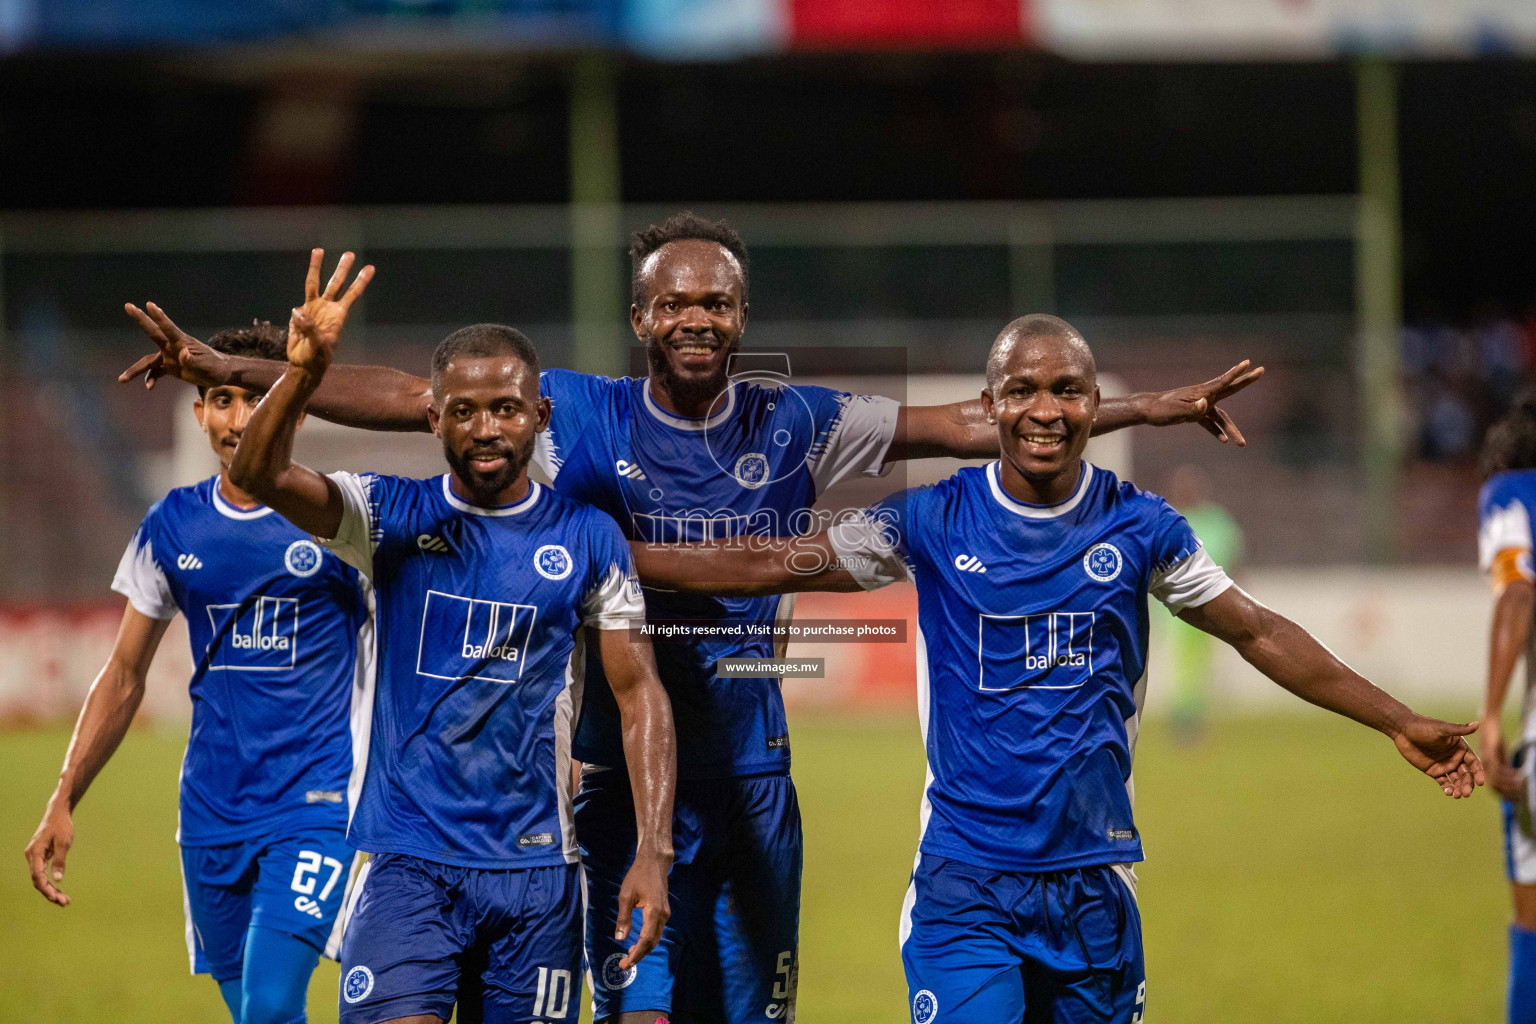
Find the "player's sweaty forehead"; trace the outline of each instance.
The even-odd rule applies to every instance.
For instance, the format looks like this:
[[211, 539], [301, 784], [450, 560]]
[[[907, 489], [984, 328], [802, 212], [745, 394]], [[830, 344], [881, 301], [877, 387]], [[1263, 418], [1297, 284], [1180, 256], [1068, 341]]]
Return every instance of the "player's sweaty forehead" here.
[[700, 239], [684, 239], [667, 243], [646, 258], [641, 268], [641, 280], [647, 303], [662, 295], [674, 295], [685, 298], [700, 299], [712, 295], [726, 295], [740, 303], [743, 281], [741, 268], [734, 255], [719, 243]]
[[511, 397], [523, 404], [535, 403], [539, 396], [539, 377], [528, 364], [513, 354], [500, 354], [489, 356], [471, 356], [454, 358], [447, 363], [441, 375], [441, 392], [433, 395], [442, 408], [453, 402], [466, 401], [476, 405], [488, 405], [502, 398]]

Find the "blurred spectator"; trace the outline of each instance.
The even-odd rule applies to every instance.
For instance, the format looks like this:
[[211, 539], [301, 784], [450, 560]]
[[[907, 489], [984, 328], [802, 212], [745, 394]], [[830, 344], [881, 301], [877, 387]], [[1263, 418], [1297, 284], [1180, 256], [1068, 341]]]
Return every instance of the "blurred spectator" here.
[[[1210, 711], [1212, 680], [1212, 662], [1215, 646], [1214, 637], [1170, 616], [1168, 629], [1172, 716], [1171, 722], [1176, 738], [1183, 742], [1193, 742], [1201, 736]], [[1203, 471], [1193, 466], [1185, 465], [1176, 468], [1170, 477], [1165, 497], [1186, 519], [1208, 554], [1231, 575], [1236, 575], [1244, 556], [1244, 539], [1242, 530], [1226, 510], [1210, 499], [1211, 480]]]
[[1536, 304], [1523, 323], [1518, 322], [1494, 301], [1479, 302], [1465, 322], [1455, 322], [1431, 299], [1410, 318], [1402, 333], [1402, 365], [1405, 391], [1414, 421], [1415, 455], [1422, 460], [1442, 462], [1469, 462], [1485, 429], [1509, 408], [1515, 396], [1530, 383], [1531, 368], [1536, 365]]

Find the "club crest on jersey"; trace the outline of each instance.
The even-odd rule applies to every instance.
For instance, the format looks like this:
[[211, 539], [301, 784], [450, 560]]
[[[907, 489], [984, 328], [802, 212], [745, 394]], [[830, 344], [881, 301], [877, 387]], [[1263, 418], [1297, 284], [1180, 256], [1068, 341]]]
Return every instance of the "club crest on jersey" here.
[[748, 453], [738, 458], [732, 474], [741, 486], [751, 489], [760, 488], [769, 481], [769, 464], [766, 456], [761, 453]]
[[542, 546], [535, 552], [533, 561], [536, 569], [545, 578], [555, 581], [563, 580], [569, 576], [573, 567], [571, 556], [564, 546], [551, 544]]
[[607, 957], [602, 966], [601, 975], [602, 984], [607, 990], [616, 991], [627, 987], [634, 982], [638, 974], [637, 965], [625, 969], [620, 966], [624, 953], [614, 953]]
[[284, 557], [284, 563], [287, 570], [296, 577], [305, 578], [312, 576], [320, 569], [322, 562], [322, 553], [317, 544], [309, 540], [297, 540], [289, 546]]
[[913, 1000], [913, 1018], [914, 1024], [929, 1024], [937, 1017], [938, 1003], [936, 996], [929, 990], [923, 989], [916, 994]]
[[1099, 582], [1111, 582], [1119, 576], [1123, 567], [1123, 558], [1119, 549], [1112, 544], [1105, 542], [1090, 547], [1084, 557], [1083, 564], [1085, 571], [1091, 578]]
[[343, 999], [349, 1004], [354, 1004], [369, 996], [374, 984], [374, 976], [368, 967], [359, 965], [352, 968], [347, 974], [343, 982], [342, 993]]

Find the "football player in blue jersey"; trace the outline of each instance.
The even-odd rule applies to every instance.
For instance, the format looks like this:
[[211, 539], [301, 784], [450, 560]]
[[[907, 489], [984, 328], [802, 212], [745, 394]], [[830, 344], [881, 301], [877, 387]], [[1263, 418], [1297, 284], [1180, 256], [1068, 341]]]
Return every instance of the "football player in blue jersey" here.
[[[1481, 569], [1490, 575], [1495, 595], [1490, 641], [1486, 692], [1478, 739], [1490, 786], [1503, 800], [1506, 863], [1514, 910], [1510, 936], [1507, 1018], [1510, 1024], [1536, 1024], [1536, 827], [1533, 823], [1532, 771], [1536, 769], [1536, 689], [1532, 684], [1532, 619], [1536, 612], [1536, 574], [1532, 567], [1532, 520], [1536, 515], [1536, 396], [1526, 396], [1490, 430], [1483, 447], [1483, 467], [1488, 476], [1479, 496], [1479, 560]], [[1503, 711], [1516, 665], [1523, 655], [1527, 661], [1520, 730], [1512, 746], [1503, 738]]]
[[[931, 407], [902, 407], [887, 399], [800, 385], [769, 387], [728, 376], [748, 319], [748, 252], [736, 232], [724, 224], [682, 214], [634, 236], [631, 327], [647, 351], [649, 374], [633, 380], [548, 369], [541, 377], [541, 392], [553, 407], [548, 431], [539, 435], [533, 457], [560, 492], [607, 511], [631, 539], [662, 541], [751, 534], [776, 536], [803, 532], [817, 497], [846, 476], [879, 476], [893, 461], [928, 456], [972, 457], [997, 454], [997, 437], [978, 401]], [[587, 700], [572, 750], [585, 766], [576, 816], [590, 894], [588, 941], [598, 1021], [649, 1024], [668, 1014], [685, 1024], [783, 1019], [794, 1013], [802, 841], [784, 709], [776, 678], [715, 678], [718, 658], [773, 655], [772, 637], [738, 636], [660, 645], [655, 656], [677, 720], [679, 776], [671, 892], [673, 915], [658, 951], [636, 970], [625, 968], [625, 950], [610, 938], [634, 841], [634, 812], [615, 702], [597, 664], [588, 663]], [[431, 389], [424, 379], [377, 367], [336, 366], [308, 404], [321, 417], [373, 429], [421, 429], [428, 423]], [[1218, 402], [1258, 377], [1245, 363], [1204, 385], [1104, 402], [1095, 429], [1197, 421], [1222, 440], [1242, 438]], [[231, 380], [265, 390], [277, 376], [273, 363], [220, 358], [180, 332], [153, 306], [139, 321], [160, 350], [122, 376], [171, 374], [190, 381]], [[646, 595], [651, 619], [767, 621], [788, 617], [791, 605], [775, 596], [721, 598], [652, 591]]]
[[540, 394], [538, 356], [527, 338], [507, 326], [477, 325], [452, 333], [438, 346], [432, 362], [430, 424], [442, 441], [450, 472], [430, 480], [337, 473], [327, 477], [291, 461], [294, 427], [326, 375], [348, 310], [373, 274], [368, 266], [341, 295], [353, 257], [346, 253], [323, 292], [320, 287], [321, 251], [314, 250], [304, 302], [290, 320], [287, 369], [250, 420], [231, 466], [232, 479], [353, 564], [376, 587], [380, 655], [367, 764], [348, 838], [374, 856], [361, 871], [342, 947], [341, 1019], [348, 1024], [446, 1021], [456, 1009], [460, 1020], [509, 1024], [574, 1020], [579, 1013], [584, 903], [572, 800], [572, 730], [581, 712], [588, 644], [604, 671], [633, 795], [627, 831], [634, 839], [608, 927], [615, 945], [633, 938], [612, 969], [631, 972], [659, 939], [667, 913], [675, 768], [673, 720], [642, 625], [646, 611], [624, 537], [610, 516], [530, 480], [526, 468], [550, 418], [550, 401]]
[[[129, 600], [110, 658], [87, 695], [53, 796], [26, 853], [35, 887], [52, 902], [67, 907], [71, 898], [59, 889], [74, 836], [73, 810], [120, 743], [142, 699], [148, 668], [171, 620], [179, 610], [186, 617], [193, 657], [191, 730], [181, 773], [179, 830], [186, 910], [186, 939], [193, 972], [212, 974], [236, 1024], [288, 1024], [304, 1020], [307, 985], [322, 951], [335, 957], [342, 905], [355, 854], [345, 840], [354, 749], [349, 727], [367, 710], [356, 702], [366, 692], [372, 659], [356, 655], [372, 624], [358, 574], [231, 480], [229, 465], [260, 395], [235, 385], [202, 388], [193, 408], [222, 466], [218, 476], [171, 492], [151, 508], [127, 550], [111, 586]], [[284, 352], [284, 331], [260, 322], [250, 328], [219, 332], [209, 345], [229, 357], [277, 358]]]
[[1081, 460], [1099, 405], [1094, 358], [1078, 332], [1054, 316], [1029, 316], [1010, 323], [992, 348], [982, 402], [999, 438], [1000, 461], [891, 498], [828, 530], [801, 540], [675, 546], [632, 543], [643, 580], [676, 590], [742, 596], [801, 590], [855, 591], [911, 579], [918, 589], [919, 710], [929, 769], [920, 815], [919, 851], [901, 915], [900, 942], [914, 1024], [972, 1024], [979, 1021], [1125, 1022], [1142, 1020], [1146, 991], [1133, 863], [1142, 860], [1141, 838], [1132, 817], [1131, 763], [1145, 688], [1149, 593], [1190, 623], [1230, 643], [1254, 666], [1292, 693], [1385, 733], [1410, 764], [1432, 776], [1449, 796], [1464, 797], [1483, 779], [1480, 764], [1462, 738], [1476, 728], [1422, 718], [1351, 670], [1301, 628], [1249, 598], [1208, 557], [1182, 516], [1161, 500]]

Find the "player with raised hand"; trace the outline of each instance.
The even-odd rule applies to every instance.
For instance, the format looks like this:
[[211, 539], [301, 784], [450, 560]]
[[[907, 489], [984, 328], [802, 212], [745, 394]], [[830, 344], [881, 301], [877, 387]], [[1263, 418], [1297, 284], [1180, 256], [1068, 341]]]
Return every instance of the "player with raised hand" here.
[[1099, 404], [1094, 358], [1079, 333], [1055, 316], [1029, 316], [1008, 324], [992, 348], [982, 402], [999, 438], [1000, 460], [984, 468], [968, 468], [932, 487], [907, 490], [818, 535], [773, 543], [632, 546], [644, 582], [681, 591], [744, 596], [800, 590], [856, 591], [912, 579], [918, 588], [919, 708], [929, 770], [920, 819], [919, 852], [901, 916], [900, 939], [914, 1024], [972, 1024], [979, 1021], [1123, 1022], [1142, 1019], [1146, 989], [1133, 863], [1142, 859], [1141, 839], [1132, 816], [1132, 759], [1145, 689], [1149, 593], [1193, 625], [1231, 644], [1245, 659], [1289, 692], [1385, 733], [1405, 759], [1454, 797], [1468, 796], [1484, 776], [1462, 737], [1476, 728], [1422, 718], [1348, 668], [1300, 627], [1249, 598], [1210, 560], [1182, 516], [1161, 500], [1081, 460]]
[[[1526, 395], [1489, 432], [1483, 448], [1483, 467], [1487, 477], [1479, 497], [1479, 560], [1481, 569], [1490, 575], [1495, 596], [1490, 639], [1486, 695], [1480, 717], [1479, 750], [1487, 768], [1489, 785], [1503, 800], [1506, 861], [1513, 906], [1506, 1016], [1510, 1024], [1536, 1024], [1536, 827], [1533, 823], [1532, 771], [1536, 769], [1536, 688], [1532, 684], [1532, 619], [1536, 612], [1536, 574], [1532, 567], [1532, 521], [1536, 508], [1536, 396]], [[1527, 661], [1520, 730], [1513, 746], [1504, 738], [1502, 716], [1515, 667], [1523, 655]]]
[[[26, 852], [34, 884], [49, 900], [66, 907], [71, 899], [59, 888], [74, 835], [73, 810], [123, 738], [144, 694], [146, 673], [172, 617], [179, 611], [186, 616], [195, 669], [189, 684], [193, 718], [181, 774], [178, 834], [187, 911], [186, 939], [193, 972], [212, 974], [236, 1024], [290, 1024], [304, 1019], [308, 984], [321, 952], [336, 956], [342, 904], [355, 854], [345, 840], [354, 752], [349, 725], [365, 714], [372, 667], [370, 610], [357, 573], [232, 481], [229, 467], [261, 395], [236, 385], [202, 387], [193, 408], [222, 466], [218, 476], [172, 491], [150, 509], [124, 556], [111, 586], [129, 599], [112, 653], [85, 700], [53, 798]], [[224, 358], [278, 358], [285, 352], [283, 330], [262, 323], [214, 335], [209, 345]]]
[[[460, 1019], [509, 1024], [576, 1019], [580, 995], [583, 907], [571, 797], [571, 730], [580, 710], [588, 645], [601, 663], [618, 713], [634, 803], [635, 850], [619, 892], [614, 942], [631, 939], [619, 969], [630, 970], [655, 946], [667, 916], [675, 758], [670, 710], [647, 642], [628, 633], [646, 614], [623, 536], [608, 516], [530, 481], [526, 469], [551, 412], [540, 393], [537, 353], [521, 333], [495, 324], [467, 327], [446, 337], [433, 356], [431, 428], [442, 440], [450, 472], [430, 480], [342, 473], [325, 476], [291, 461], [294, 427], [328, 372], [348, 310], [372, 276], [368, 266], [341, 295], [353, 256], [345, 254], [325, 290], [319, 288], [322, 252], [314, 250], [303, 303], [290, 320], [287, 368], [249, 422], [231, 467], [232, 478], [355, 566], [377, 588], [379, 667], [366, 769], [348, 838], [374, 855], [360, 874], [342, 947], [341, 1019], [352, 1024], [447, 1021], [457, 1007]], [[643, 920], [637, 937], [630, 934], [631, 909]]]
[[[743, 533], [784, 535], [796, 532], [821, 493], [849, 475], [879, 475], [892, 463], [908, 458], [996, 456], [998, 441], [979, 401], [908, 408], [884, 398], [793, 384], [780, 388], [733, 380], [728, 373], [748, 321], [748, 252], [730, 226], [683, 214], [637, 234], [633, 240], [631, 327], [648, 354], [647, 377], [618, 379], [553, 369], [541, 374], [541, 394], [553, 404], [549, 430], [539, 435], [534, 458], [562, 493], [607, 511], [629, 538], [664, 542]], [[668, 1013], [685, 1022], [745, 1022], [789, 1015], [795, 1002], [802, 843], [785, 714], [777, 678], [715, 678], [718, 658], [771, 656], [773, 639], [745, 636], [662, 644], [655, 655], [677, 722], [679, 783], [671, 921], [658, 951], [635, 971], [610, 932], [636, 842], [634, 797], [622, 769], [627, 759], [617, 709], [599, 665], [588, 662], [586, 704], [572, 752], [586, 766], [576, 810], [590, 894], [588, 939], [598, 1021], [649, 1024]], [[433, 393], [428, 381], [378, 367], [336, 366], [309, 399], [308, 409], [327, 419], [372, 429], [425, 429]], [[1219, 402], [1262, 374], [1245, 363], [1202, 385], [1104, 402], [1093, 429], [1100, 432], [1137, 423], [1198, 422], [1221, 440], [1244, 441]], [[187, 380], [234, 380], [269, 388], [280, 369], [269, 362], [222, 359], [179, 331], [159, 307], [129, 310], [158, 348], [122, 378], [174, 375]], [[771, 621], [790, 611], [776, 596], [722, 599], [652, 591], [646, 599], [652, 619]]]

